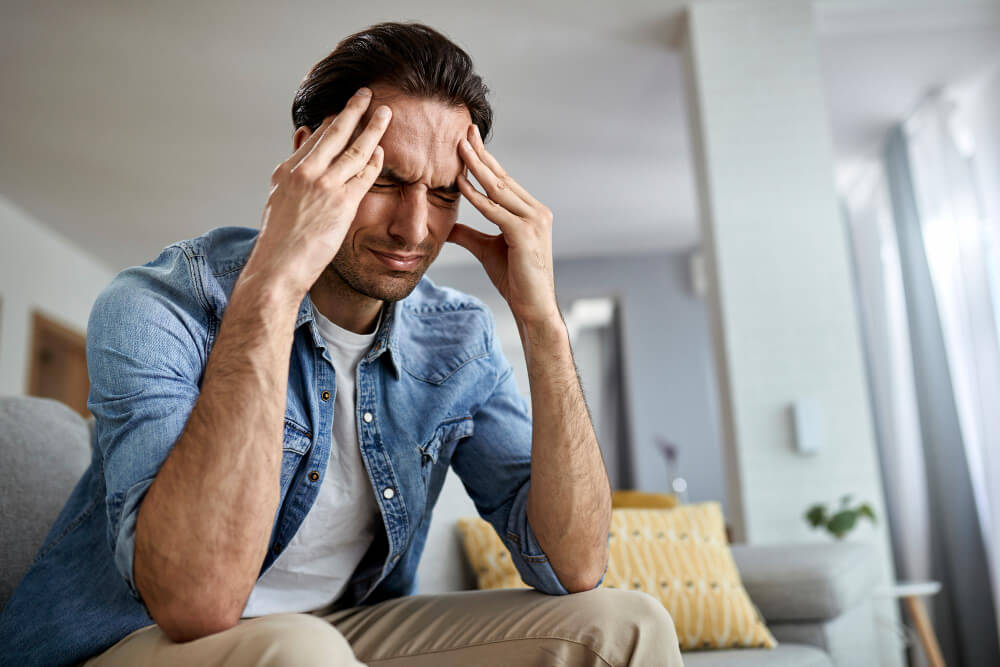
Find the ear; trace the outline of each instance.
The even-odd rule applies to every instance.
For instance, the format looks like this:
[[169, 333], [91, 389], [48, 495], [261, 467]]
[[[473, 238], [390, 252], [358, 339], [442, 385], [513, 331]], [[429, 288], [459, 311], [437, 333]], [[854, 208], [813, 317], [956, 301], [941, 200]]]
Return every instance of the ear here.
[[293, 135], [293, 152], [299, 149], [301, 146], [312, 133], [308, 127], [304, 126], [299, 126], [295, 131]]

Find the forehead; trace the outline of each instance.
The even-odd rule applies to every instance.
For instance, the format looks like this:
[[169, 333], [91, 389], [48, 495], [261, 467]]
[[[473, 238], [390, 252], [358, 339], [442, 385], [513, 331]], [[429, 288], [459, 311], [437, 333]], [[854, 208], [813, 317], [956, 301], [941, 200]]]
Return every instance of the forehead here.
[[432, 188], [452, 185], [462, 167], [457, 145], [465, 136], [472, 119], [466, 107], [450, 105], [438, 100], [407, 96], [394, 89], [377, 85], [372, 86], [373, 100], [369, 107], [369, 114], [383, 104], [389, 106], [393, 111], [390, 123], [380, 142], [385, 152], [384, 165], [411, 182], [420, 182]]

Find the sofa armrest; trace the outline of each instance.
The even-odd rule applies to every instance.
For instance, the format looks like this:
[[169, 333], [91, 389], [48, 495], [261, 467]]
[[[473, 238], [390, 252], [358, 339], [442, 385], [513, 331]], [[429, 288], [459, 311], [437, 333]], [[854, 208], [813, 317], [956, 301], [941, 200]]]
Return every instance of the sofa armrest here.
[[872, 545], [860, 543], [837, 542], [791, 545], [732, 545], [732, 553], [747, 592], [767, 622], [795, 622], [824, 621], [835, 618], [870, 598], [872, 590], [878, 582], [877, 555]]

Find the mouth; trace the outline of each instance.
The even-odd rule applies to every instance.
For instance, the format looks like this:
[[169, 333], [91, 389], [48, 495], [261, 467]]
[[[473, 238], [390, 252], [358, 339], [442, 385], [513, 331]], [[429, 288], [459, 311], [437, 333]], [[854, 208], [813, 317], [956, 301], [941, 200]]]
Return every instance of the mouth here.
[[424, 259], [424, 255], [390, 253], [380, 252], [369, 248], [369, 251], [382, 263], [389, 268], [398, 271], [411, 271], [418, 267]]

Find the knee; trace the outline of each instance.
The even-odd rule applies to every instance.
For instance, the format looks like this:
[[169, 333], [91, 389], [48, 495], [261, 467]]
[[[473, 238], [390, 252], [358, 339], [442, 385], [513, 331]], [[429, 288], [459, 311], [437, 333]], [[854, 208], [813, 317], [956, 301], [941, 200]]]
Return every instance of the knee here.
[[316, 616], [297, 613], [288, 613], [265, 616], [246, 622], [254, 624], [253, 628], [247, 628], [247, 639], [240, 644], [240, 652], [250, 661], [245, 663], [261, 666], [311, 667], [321, 665], [352, 666], [358, 664], [349, 643], [330, 623]]
[[635, 591], [600, 588], [587, 593], [591, 598], [585, 602], [596, 622], [603, 627], [614, 627], [633, 630], [642, 635], [665, 635], [676, 639], [673, 621], [669, 613], [657, 599], [645, 593]]
[[579, 638], [586, 643], [593, 641], [615, 646], [610, 652], [619, 656], [623, 664], [653, 664], [642, 661], [656, 655], [655, 664], [672, 665], [680, 664], [678, 640], [674, 624], [670, 614], [656, 598], [643, 592], [603, 588], [569, 596], [566, 602], [578, 606], [575, 614], [580, 620], [587, 619], [581, 628], [589, 626], [590, 630]]

